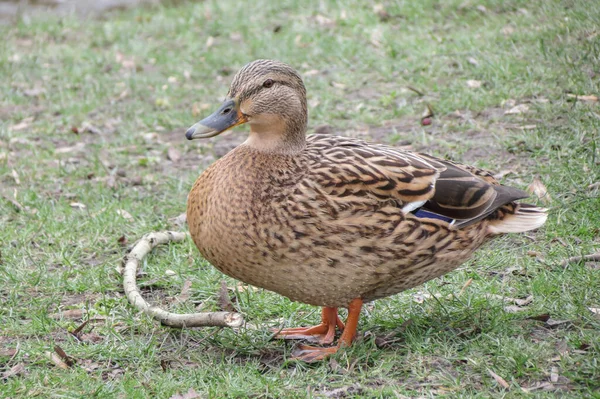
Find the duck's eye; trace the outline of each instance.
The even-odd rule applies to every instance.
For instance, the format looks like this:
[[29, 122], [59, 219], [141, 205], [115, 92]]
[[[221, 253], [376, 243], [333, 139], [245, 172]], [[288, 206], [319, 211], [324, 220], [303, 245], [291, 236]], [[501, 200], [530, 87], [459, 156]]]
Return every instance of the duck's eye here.
[[268, 79], [263, 83], [263, 87], [265, 88], [269, 88], [273, 86], [274, 82], [272, 79]]

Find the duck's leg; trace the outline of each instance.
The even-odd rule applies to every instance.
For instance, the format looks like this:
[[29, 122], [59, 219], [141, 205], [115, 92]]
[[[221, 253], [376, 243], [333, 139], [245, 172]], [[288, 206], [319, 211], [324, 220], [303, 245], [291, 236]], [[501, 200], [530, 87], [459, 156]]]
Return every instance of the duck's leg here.
[[343, 346], [350, 346], [356, 335], [356, 331], [363, 302], [359, 297], [350, 303], [348, 307], [348, 318], [342, 335], [339, 340], [337, 346], [325, 348], [303, 345], [299, 345], [297, 349], [292, 354], [294, 359], [302, 360], [308, 362], [313, 362], [321, 360], [331, 354], [335, 353]]
[[317, 338], [320, 344], [330, 344], [334, 341], [336, 325], [340, 330], [344, 330], [344, 325], [338, 316], [337, 308], [331, 307], [324, 307], [322, 310], [322, 323], [313, 327], [290, 328], [281, 330], [277, 330], [277, 334], [274, 338], [293, 339], [313, 339]]

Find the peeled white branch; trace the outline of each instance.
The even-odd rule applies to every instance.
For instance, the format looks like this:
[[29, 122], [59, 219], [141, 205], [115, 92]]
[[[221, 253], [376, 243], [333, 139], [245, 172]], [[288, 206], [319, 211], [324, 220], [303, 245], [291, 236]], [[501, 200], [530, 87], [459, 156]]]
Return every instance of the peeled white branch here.
[[580, 256], [574, 256], [569, 258], [562, 261], [561, 265], [564, 267], [568, 266], [570, 263], [574, 263], [582, 261], [600, 261], [600, 252], [597, 253]]
[[243, 317], [240, 313], [224, 312], [207, 312], [188, 314], [182, 314], [172, 313], [155, 306], [152, 306], [144, 300], [137, 285], [136, 278], [137, 271], [141, 260], [155, 247], [161, 244], [165, 244], [172, 241], [177, 242], [183, 241], [188, 235], [187, 233], [166, 231], [168, 232], [156, 232], [147, 234], [137, 242], [129, 254], [124, 258], [123, 281], [124, 290], [131, 304], [140, 310], [162, 323], [161, 324], [176, 328], [218, 326], [223, 327], [238, 327], [242, 325], [243, 321]]

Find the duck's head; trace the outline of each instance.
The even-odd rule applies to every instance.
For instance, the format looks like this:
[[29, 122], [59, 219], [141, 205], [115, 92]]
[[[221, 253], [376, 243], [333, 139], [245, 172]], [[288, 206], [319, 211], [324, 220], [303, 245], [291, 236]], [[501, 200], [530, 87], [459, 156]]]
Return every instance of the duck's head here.
[[250, 135], [245, 144], [262, 151], [275, 152], [293, 152], [304, 148], [307, 117], [306, 91], [300, 75], [291, 67], [281, 62], [272, 60], [256, 60], [244, 66], [234, 77], [225, 101], [214, 113], [192, 126], [186, 133], [187, 139], [207, 138], [216, 136], [235, 126], [246, 123], [250, 124]]

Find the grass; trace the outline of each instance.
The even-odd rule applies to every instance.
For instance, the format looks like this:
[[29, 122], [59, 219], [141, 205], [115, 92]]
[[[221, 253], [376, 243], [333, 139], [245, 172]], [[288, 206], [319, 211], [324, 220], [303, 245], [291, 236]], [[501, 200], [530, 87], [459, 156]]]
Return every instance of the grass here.
[[[0, 195], [0, 362], [3, 373], [20, 364], [23, 371], [3, 379], [0, 397], [123, 398], [167, 397], [193, 389], [204, 397], [556, 397], [600, 397], [600, 318], [588, 308], [600, 309], [600, 267], [592, 262], [560, 266], [566, 257], [597, 252], [600, 247], [599, 188], [588, 188], [600, 179], [600, 102], [574, 101], [570, 95], [600, 95], [600, 6], [583, 0], [532, 2], [515, 0], [382, 2], [382, 10], [358, 1], [257, 1], [250, 7], [224, 0], [121, 11], [96, 20], [45, 16], [0, 27]], [[197, 175], [218, 156], [244, 137], [244, 128], [211, 141], [187, 143], [183, 136], [186, 128], [218, 106], [236, 69], [255, 58], [277, 58], [292, 64], [303, 73], [309, 94], [311, 131], [326, 124], [334, 132], [399, 144], [495, 170], [511, 171], [502, 180], [525, 189], [537, 176], [553, 198], [547, 226], [533, 234], [502, 237], [481, 250], [459, 270], [417, 288], [370, 305], [362, 316], [357, 344], [321, 364], [307, 365], [289, 361], [292, 344], [270, 340], [269, 326], [315, 323], [319, 311], [261, 290], [231, 290], [235, 306], [254, 327], [235, 331], [213, 329], [171, 330], [134, 311], [123, 296], [117, 268], [127, 246], [148, 231], [175, 228], [170, 220], [185, 210], [187, 192]], [[189, 241], [155, 251], [147, 260], [144, 295], [176, 311], [218, 310], [218, 290], [223, 276], [203, 260]], [[76, 361], [69, 369], [58, 368], [46, 357], [57, 345]], [[432, 126], [421, 127], [418, 120], [428, 102], [437, 113]], [[190, 299], [181, 305], [172, 302], [187, 279], [192, 283]], [[511, 298], [531, 297], [533, 301], [517, 310]], [[78, 340], [68, 333], [89, 319]], [[524, 114], [505, 113], [521, 103], [529, 108]], [[493, 377], [490, 371], [505, 379], [508, 389]], [[480, 81], [480, 87], [469, 87], [468, 80]], [[225, 278], [229, 287], [238, 287], [235, 281]], [[407, 85], [425, 93], [420, 98]]]

